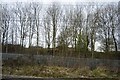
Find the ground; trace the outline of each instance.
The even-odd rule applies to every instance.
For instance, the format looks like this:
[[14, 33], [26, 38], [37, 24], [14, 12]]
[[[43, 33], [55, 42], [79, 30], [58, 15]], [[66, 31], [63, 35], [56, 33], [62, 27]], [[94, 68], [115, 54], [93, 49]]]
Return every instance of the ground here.
[[21, 75], [28, 76], [43, 77], [52, 77], [56, 78], [61, 77], [72, 78], [87, 77], [120, 77], [120, 73], [114, 72], [112, 72], [108, 70], [103, 67], [97, 67], [96, 69], [92, 70], [89, 69], [89, 67], [79, 68], [67, 68], [65, 67], [51, 66], [35, 65], [26, 65], [14, 66], [16, 65], [12, 66], [5, 66], [7, 65], [3, 66], [3, 74], [8, 75]]

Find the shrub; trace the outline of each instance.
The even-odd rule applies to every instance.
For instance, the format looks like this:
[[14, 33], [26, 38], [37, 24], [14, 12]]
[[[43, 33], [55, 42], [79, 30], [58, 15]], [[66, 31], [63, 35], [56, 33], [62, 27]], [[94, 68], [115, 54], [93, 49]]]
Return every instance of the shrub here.
[[98, 67], [92, 71], [91, 74], [92, 76], [99, 77], [107, 77], [108, 75], [108, 73], [106, 69], [102, 67]]

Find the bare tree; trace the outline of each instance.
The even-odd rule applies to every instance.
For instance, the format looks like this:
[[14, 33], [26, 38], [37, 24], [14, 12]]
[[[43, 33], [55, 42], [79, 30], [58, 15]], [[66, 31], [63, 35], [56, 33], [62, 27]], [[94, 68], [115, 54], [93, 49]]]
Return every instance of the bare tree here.
[[111, 33], [113, 40], [115, 50], [117, 53], [118, 49], [117, 42], [116, 35], [115, 35], [117, 31], [117, 27], [118, 23], [116, 19], [118, 18], [117, 14], [118, 12], [116, 4], [113, 4], [109, 5], [108, 9], [109, 7], [109, 20], [111, 23], [110, 22]]
[[113, 48], [116, 52], [118, 51], [117, 49], [118, 47], [117, 46], [118, 42], [117, 44], [117, 38], [116, 40], [117, 34], [116, 36], [117, 32], [116, 34], [117, 30], [116, 32], [117, 28], [117, 23], [118, 25], [117, 20], [117, 16], [118, 18], [117, 14], [117, 10], [115, 4], [109, 4], [105, 6], [103, 6], [102, 10], [101, 8], [100, 18], [99, 25], [101, 26], [101, 30], [100, 28], [99, 31], [103, 39], [100, 40], [102, 41], [101, 44], [103, 45], [105, 53], [106, 52], [108, 52], [112, 50], [113, 52]]
[[[85, 46], [84, 42], [85, 40], [84, 41], [82, 37], [83, 33], [83, 30], [82, 32], [83, 26], [83, 17], [84, 19], [83, 14], [83, 10], [82, 12], [83, 8], [83, 7], [79, 5], [76, 5], [76, 7], [74, 11], [74, 25], [73, 25], [75, 29], [74, 30], [75, 41], [74, 39], [75, 43], [75, 51], [79, 51], [77, 52], [82, 51], [83, 48], [86, 48], [83, 46]], [[83, 45], [76, 45], [80, 42], [83, 42]], [[79, 40], [79, 41], [78, 42], [78, 40]]]
[[[2, 7], [1, 18], [1, 22], [2, 36], [2, 45], [7, 45], [8, 43], [8, 30], [10, 26], [9, 27], [10, 23], [9, 25], [10, 21], [10, 17], [9, 10], [6, 3], [5, 6], [3, 3]], [[7, 53], [7, 46], [5, 48]]]
[[47, 13], [50, 17], [52, 22], [51, 25], [52, 23], [52, 30], [53, 28], [52, 33], [53, 31], [52, 36], [53, 34], [52, 39], [52, 47], [55, 48], [56, 46], [56, 36], [58, 25], [60, 23], [58, 23], [60, 16], [61, 12], [60, 7], [57, 3], [51, 3], [53, 4], [49, 6], [47, 12]]
[[51, 37], [50, 39], [51, 35], [51, 24], [50, 17], [47, 15], [45, 16], [43, 21], [45, 21], [43, 23], [45, 31], [45, 41], [47, 45], [47, 48], [50, 49], [51, 41]]
[[37, 46], [39, 46], [39, 35], [40, 23], [40, 12], [42, 8], [41, 4], [37, 3], [33, 3], [32, 6], [33, 4], [33, 9], [34, 15], [33, 13], [34, 17], [33, 20], [34, 18], [34, 24], [36, 28], [36, 35], [37, 33], [36, 37], [37, 35], [36, 40]]

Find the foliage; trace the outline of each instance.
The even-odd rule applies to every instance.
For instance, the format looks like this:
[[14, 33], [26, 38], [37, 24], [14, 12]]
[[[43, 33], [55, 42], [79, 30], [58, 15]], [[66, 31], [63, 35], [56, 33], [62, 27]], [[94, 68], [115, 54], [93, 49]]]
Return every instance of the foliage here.
[[78, 36], [77, 47], [77, 51], [80, 52], [87, 52], [88, 49], [86, 40], [84, 35], [79, 34]]
[[98, 67], [92, 71], [91, 74], [92, 76], [101, 77], [108, 77], [108, 73], [106, 69], [101, 67]]

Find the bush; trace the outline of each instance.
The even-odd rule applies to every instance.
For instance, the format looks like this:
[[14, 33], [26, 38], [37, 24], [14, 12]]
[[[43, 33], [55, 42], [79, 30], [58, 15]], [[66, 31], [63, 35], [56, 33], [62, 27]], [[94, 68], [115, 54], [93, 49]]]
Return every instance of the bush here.
[[92, 76], [99, 77], [107, 77], [108, 75], [108, 73], [106, 69], [102, 67], [98, 67], [92, 71], [91, 74]]

